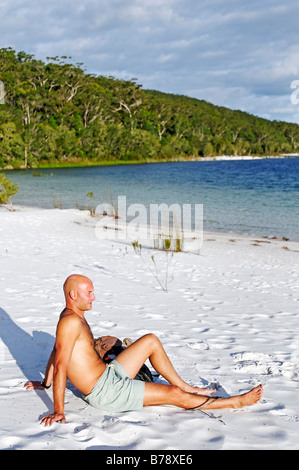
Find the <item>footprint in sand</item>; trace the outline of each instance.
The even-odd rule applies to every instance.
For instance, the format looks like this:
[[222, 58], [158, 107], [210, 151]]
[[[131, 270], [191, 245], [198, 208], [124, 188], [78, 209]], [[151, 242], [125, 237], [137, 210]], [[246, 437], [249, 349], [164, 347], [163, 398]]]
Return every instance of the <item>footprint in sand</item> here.
[[83, 424], [79, 426], [74, 429], [75, 440], [82, 441], [86, 441], [94, 437], [94, 433], [92, 430], [91, 425], [87, 423], [83, 423]]
[[237, 363], [235, 368], [240, 372], [248, 374], [267, 375], [282, 375], [287, 377], [292, 380], [299, 380], [299, 365], [293, 363], [289, 361], [283, 361], [279, 360], [274, 356], [269, 355], [260, 353], [244, 352], [236, 353], [231, 355], [236, 361]]
[[295, 411], [286, 408], [282, 405], [278, 405], [274, 408], [269, 410], [269, 413], [282, 419], [288, 421], [298, 422], [299, 421], [299, 417], [293, 412]]
[[104, 328], [110, 329], [117, 326], [117, 323], [110, 321], [102, 321], [104, 322], [100, 322], [99, 325], [100, 326]]
[[21, 448], [22, 446], [22, 439], [12, 436], [10, 437], [5, 437], [0, 440], [0, 444], [1, 450], [16, 449]]
[[198, 342], [188, 343], [187, 345], [190, 349], [197, 350], [209, 350], [209, 345], [207, 341], [201, 341], [203, 342]]
[[102, 423], [102, 429], [106, 435], [110, 436], [110, 440], [111, 439], [124, 443], [129, 443], [134, 442], [139, 434], [139, 428], [141, 423], [140, 421], [126, 420], [121, 419], [123, 418], [106, 417]]

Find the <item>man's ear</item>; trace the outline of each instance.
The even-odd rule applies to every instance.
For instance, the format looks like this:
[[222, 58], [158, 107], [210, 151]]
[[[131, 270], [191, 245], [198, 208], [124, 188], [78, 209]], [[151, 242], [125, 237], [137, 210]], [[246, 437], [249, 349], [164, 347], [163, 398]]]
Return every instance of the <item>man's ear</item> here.
[[69, 293], [69, 295], [72, 300], [76, 300], [77, 296], [77, 292], [75, 290], [71, 290]]

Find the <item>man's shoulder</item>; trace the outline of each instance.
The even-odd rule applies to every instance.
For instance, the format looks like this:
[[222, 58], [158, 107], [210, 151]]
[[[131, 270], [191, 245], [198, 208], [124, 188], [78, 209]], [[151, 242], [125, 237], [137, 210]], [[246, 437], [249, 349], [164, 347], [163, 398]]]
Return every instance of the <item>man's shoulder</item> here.
[[69, 316], [74, 315], [72, 316], [77, 316], [74, 311], [69, 308], [68, 309], [67, 307], [63, 309], [60, 315], [60, 319], [62, 317]]
[[71, 309], [66, 308], [61, 312], [58, 324], [63, 323], [71, 323], [75, 324], [82, 325], [82, 322], [79, 316], [72, 311]]

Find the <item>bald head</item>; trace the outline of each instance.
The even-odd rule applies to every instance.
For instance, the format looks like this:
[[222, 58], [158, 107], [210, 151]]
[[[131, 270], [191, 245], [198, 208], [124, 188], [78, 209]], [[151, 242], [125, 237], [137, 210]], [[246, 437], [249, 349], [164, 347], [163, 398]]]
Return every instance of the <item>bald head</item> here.
[[88, 277], [81, 275], [77, 274], [73, 274], [68, 277], [65, 281], [63, 287], [65, 297], [66, 301], [66, 306], [77, 313], [92, 309], [92, 302], [95, 300], [93, 283]]
[[81, 285], [91, 282], [91, 281], [88, 277], [81, 275], [77, 274], [73, 274], [68, 277], [65, 281], [63, 287], [64, 292], [65, 296], [69, 295], [69, 294], [71, 290], [75, 290]]

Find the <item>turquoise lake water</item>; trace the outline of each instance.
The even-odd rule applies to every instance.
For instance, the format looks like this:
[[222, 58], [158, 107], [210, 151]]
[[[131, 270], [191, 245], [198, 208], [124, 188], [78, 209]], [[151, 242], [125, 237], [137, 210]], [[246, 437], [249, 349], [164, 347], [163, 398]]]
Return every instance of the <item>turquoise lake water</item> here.
[[299, 158], [287, 159], [271, 159], [231, 161], [184, 162], [59, 169], [23, 170], [6, 172], [6, 176], [19, 184], [19, 192], [14, 198], [14, 204], [47, 208], [58, 206], [62, 208], [85, 207], [91, 202], [87, 194], [92, 192], [94, 196], [94, 205], [113, 202], [117, 206], [118, 196], [126, 196], [127, 205], [139, 203], [148, 207], [152, 204], [203, 204], [204, 230], [208, 231], [247, 235], [285, 237], [299, 242]]

